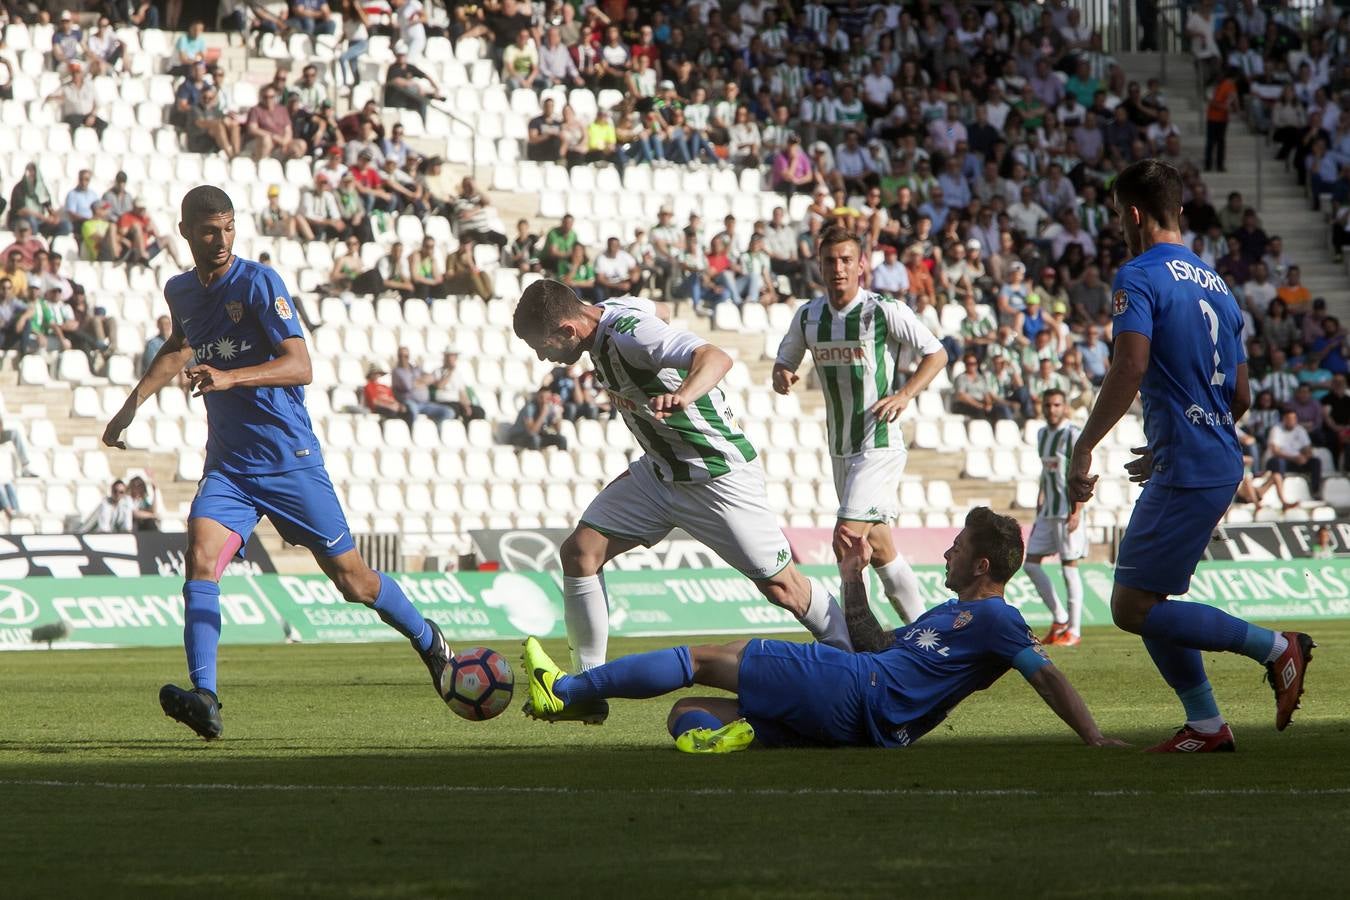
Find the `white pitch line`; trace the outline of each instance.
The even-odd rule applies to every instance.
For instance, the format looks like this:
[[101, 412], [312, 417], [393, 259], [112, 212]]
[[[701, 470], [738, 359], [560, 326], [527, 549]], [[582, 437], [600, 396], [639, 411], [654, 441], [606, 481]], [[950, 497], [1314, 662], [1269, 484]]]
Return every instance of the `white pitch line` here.
[[1033, 789], [815, 788], [581, 788], [559, 786], [524, 786], [510, 785], [488, 786], [357, 784], [337, 785], [307, 784], [165, 783], [24, 779], [0, 779], [0, 786], [122, 790], [132, 791], [169, 790], [187, 791], [389, 793], [500, 794], [569, 796], [593, 795], [727, 797], [861, 797], [899, 798], [910, 797], [974, 798], [1083, 796], [1099, 798], [1177, 796], [1202, 797], [1279, 796], [1350, 796], [1350, 787], [1309, 788], [1241, 788], [1191, 789], [1173, 792], [1141, 789], [1112, 789], [1052, 791]]

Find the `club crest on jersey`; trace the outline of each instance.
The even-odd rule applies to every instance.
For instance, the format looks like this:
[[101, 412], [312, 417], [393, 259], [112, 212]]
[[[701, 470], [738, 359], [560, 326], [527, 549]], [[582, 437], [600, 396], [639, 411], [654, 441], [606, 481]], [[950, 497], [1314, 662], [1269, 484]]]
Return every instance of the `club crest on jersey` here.
[[952, 627], [955, 631], [963, 628], [970, 624], [973, 619], [973, 613], [968, 610], [963, 610], [954, 618]]
[[234, 323], [240, 323], [243, 313], [243, 304], [239, 301], [230, 301], [225, 304], [225, 310], [227, 314]]
[[1113, 315], [1119, 315], [1123, 313], [1128, 309], [1129, 301], [1125, 290], [1121, 289], [1115, 291], [1112, 298], [1112, 303]]
[[293, 315], [290, 305], [284, 297], [277, 296], [274, 304], [277, 315], [284, 320], [290, 320]]

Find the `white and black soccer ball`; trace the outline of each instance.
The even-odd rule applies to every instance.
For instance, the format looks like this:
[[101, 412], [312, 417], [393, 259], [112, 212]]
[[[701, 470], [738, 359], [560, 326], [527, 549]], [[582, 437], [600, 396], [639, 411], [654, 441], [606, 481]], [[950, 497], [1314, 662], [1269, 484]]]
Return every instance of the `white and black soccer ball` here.
[[514, 673], [507, 659], [489, 647], [475, 647], [456, 653], [450, 663], [449, 684], [444, 700], [451, 711], [463, 718], [478, 721], [494, 718], [506, 710], [512, 699], [514, 684]]

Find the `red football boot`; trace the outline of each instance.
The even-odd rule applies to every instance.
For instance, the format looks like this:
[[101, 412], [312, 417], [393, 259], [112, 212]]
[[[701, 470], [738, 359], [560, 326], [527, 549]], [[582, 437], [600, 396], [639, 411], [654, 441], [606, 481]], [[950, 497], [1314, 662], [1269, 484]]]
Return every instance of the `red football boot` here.
[[1150, 753], [1190, 753], [1235, 752], [1235, 742], [1233, 734], [1228, 725], [1224, 724], [1220, 730], [1213, 734], [1205, 734], [1184, 726], [1169, 739], [1147, 750]]
[[1303, 692], [1304, 678], [1312, 656], [1311, 650], [1317, 646], [1307, 634], [1295, 632], [1283, 632], [1289, 646], [1273, 663], [1266, 664], [1267, 678], [1274, 690], [1276, 701], [1276, 729], [1282, 731], [1290, 724], [1294, 711], [1300, 708], [1299, 699]]
[[1042, 645], [1049, 646], [1055, 644], [1062, 635], [1067, 635], [1069, 628], [1068, 622], [1064, 623], [1054, 623], [1049, 631], [1041, 640]]

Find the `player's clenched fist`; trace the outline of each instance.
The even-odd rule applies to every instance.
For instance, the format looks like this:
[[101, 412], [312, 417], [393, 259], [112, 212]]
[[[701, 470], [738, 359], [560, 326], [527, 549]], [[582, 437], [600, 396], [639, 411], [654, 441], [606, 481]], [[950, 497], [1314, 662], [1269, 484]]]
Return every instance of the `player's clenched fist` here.
[[841, 524], [835, 528], [833, 541], [836, 554], [839, 558], [841, 575], [847, 578], [855, 578], [860, 576], [870, 562], [872, 551], [870, 543], [867, 539]]
[[791, 389], [800, 379], [796, 373], [784, 367], [777, 366], [773, 369], [772, 378], [772, 386], [775, 391], [780, 394], [787, 395]]
[[126, 450], [125, 442], [120, 439], [121, 434], [129, 427], [135, 417], [136, 407], [130, 398], [128, 401], [108, 423], [102, 436], [103, 443], [107, 446]]
[[1091, 450], [1083, 452], [1081, 444], [1074, 451], [1067, 481], [1067, 485], [1071, 500], [1080, 503], [1085, 502], [1093, 496], [1097, 476], [1090, 475], [1091, 467]]
[[217, 369], [204, 365], [187, 368], [186, 372], [194, 396], [201, 396], [210, 392], [226, 390], [235, 385], [235, 377], [230, 371]]
[[649, 407], [657, 420], [663, 419], [682, 411], [688, 406], [688, 401], [677, 393], [667, 393], [653, 398], [649, 401]]

